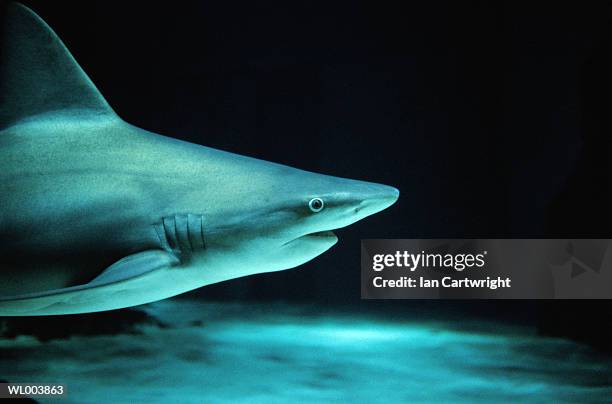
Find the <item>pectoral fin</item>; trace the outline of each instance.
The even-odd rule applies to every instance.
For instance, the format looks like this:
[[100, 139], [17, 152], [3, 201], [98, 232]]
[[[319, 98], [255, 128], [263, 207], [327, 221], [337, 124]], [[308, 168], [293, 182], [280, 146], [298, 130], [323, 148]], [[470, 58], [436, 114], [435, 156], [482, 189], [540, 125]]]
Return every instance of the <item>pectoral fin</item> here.
[[0, 298], [0, 316], [17, 316], [71, 314], [109, 310], [147, 303], [156, 300], [156, 289], [159, 285], [161, 277], [159, 272], [168, 270], [179, 264], [179, 260], [173, 255], [167, 252], [159, 250], [151, 250], [127, 256], [110, 266], [92, 281], [86, 284], [43, 292]]
[[90, 288], [97, 287], [113, 283], [124, 282], [138, 277], [145, 276], [149, 273], [161, 268], [172, 266], [178, 263], [178, 259], [173, 255], [163, 251], [148, 251], [127, 256], [112, 265], [105, 270], [97, 277], [82, 287]]

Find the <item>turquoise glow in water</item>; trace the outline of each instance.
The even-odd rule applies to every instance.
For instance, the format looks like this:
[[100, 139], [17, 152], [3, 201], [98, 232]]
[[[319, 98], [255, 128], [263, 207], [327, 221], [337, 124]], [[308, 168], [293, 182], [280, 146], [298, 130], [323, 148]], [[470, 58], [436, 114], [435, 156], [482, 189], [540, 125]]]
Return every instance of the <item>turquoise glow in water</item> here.
[[43, 381], [68, 383], [68, 402], [217, 402], [421, 402], [604, 402], [612, 395], [610, 363], [586, 348], [571, 342], [534, 336], [531, 330], [479, 326], [477, 332], [448, 323], [382, 322], [374, 318], [343, 314], [317, 314], [317, 310], [283, 306], [221, 305], [172, 300], [148, 306], [147, 310], [170, 326], [166, 328], [151, 326], [142, 327], [142, 334], [70, 338], [41, 343], [29, 337], [0, 341], [0, 349], [14, 353], [1, 361], [2, 377], [15, 381]]

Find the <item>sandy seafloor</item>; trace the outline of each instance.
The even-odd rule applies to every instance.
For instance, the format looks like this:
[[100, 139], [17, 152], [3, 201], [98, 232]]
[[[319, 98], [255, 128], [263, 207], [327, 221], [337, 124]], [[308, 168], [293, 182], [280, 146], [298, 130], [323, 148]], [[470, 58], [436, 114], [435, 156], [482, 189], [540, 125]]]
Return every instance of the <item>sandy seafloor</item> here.
[[14, 382], [59, 382], [67, 384], [68, 394], [64, 400], [40, 400], [40, 402], [70, 403], [177, 402], [183, 403], [368, 402], [514, 402], [569, 403], [612, 402], [612, 366], [610, 358], [587, 347], [567, 340], [538, 337], [531, 327], [501, 326], [493, 323], [467, 324], [380, 319], [376, 316], [325, 311], [309, 306], [249, 304], [222, 304], [173, 299], [145, 306], [146, 310], [168, 326], [142, 325], [139, 333], [96, 336], [78, 336], [41, 342], [29, 336], [0, 340], [0, 352], [11, 352], [0, 360], [1, 377]]

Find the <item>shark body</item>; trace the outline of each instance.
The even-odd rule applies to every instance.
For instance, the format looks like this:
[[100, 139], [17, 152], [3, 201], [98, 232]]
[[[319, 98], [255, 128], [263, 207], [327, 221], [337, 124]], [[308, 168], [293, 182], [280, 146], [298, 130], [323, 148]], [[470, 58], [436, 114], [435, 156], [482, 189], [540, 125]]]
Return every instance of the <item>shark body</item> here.
[[156, 301], [217, 282], [252, 274], [293, 268], [325, 252], [338, 240], [330, 230], [346, 226], [389, 206], [397, 200], [399, 191], [389, 186], [322, 175], [214, 149], [155, 134], [126, 123], [117, 116], [51, 29], [33, 11], [14, 3], [8, 9], [2, 48], [0, 105], [0, 315], [56, 315], [110, 310]]

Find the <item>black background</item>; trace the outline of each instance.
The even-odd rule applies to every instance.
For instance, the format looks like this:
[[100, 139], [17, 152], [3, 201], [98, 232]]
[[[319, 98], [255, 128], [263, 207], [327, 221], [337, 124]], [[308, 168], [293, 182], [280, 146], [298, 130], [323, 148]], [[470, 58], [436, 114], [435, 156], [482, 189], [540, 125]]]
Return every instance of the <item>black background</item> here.
[[191, 292], [192, 297], [223, 299], [287, 300], [359, 307], [381, 304], [400, 310], [460, 307], [494, 317], [511, 315], [519, 319], [537, 317], [545, 332], [565, 332], [564, 327], [596, 339], [611, 318], [609, 302], [385, 302], [359, 301], [359, 239], [364, 238], [479, 237], [484, 238], [593, 237], [612, 238], [612, 198], [608, 190], [612, 182], [610, 106], [611, 87], [610, 2], [459, 2], [451, 0], [411, 2], [224, 2], [26, 1], [59, 35], [120, 117], [145, 129], [205, 145], [318, 172], [394, 185], [402, 192], [396, 206], [339, 232], [340, 242], [330, 252], [294, 270], [239, 279]]

